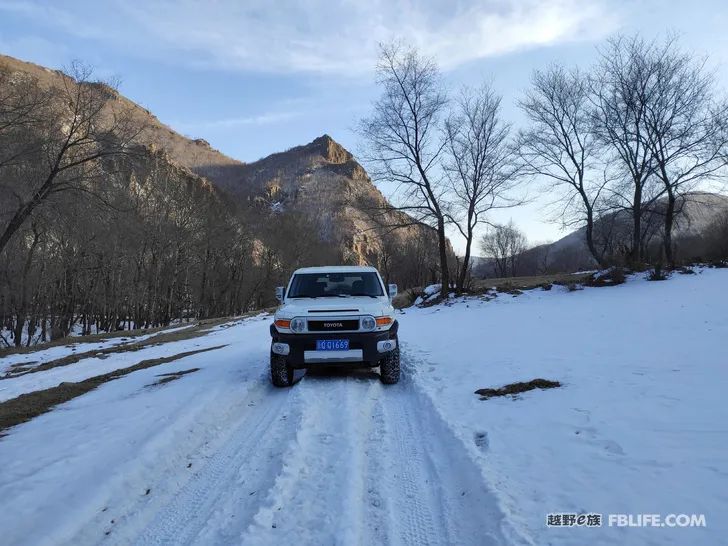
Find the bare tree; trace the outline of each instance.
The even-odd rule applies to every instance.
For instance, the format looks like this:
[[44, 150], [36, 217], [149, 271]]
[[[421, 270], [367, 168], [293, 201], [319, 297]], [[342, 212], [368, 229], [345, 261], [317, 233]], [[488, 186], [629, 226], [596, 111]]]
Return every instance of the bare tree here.
[[[48, 118], [51, 94], [40, 86], [34, 77], [29, 75], [15, 73], [7, 67], [0, 65], [0, 172], [5, 178], [7, 171], [2, 170], [18, 165], [31, 152], [39, 149], [42, 144], [38, 133], [42, 123]], [[0, 178], [0, 190], [8, 191], [13, 193], [13, 188], [4, 180]]]
[[448, 254], [448, 242], [445, 232], [447, 213], [445, 198], [447, 188], [441, 172], [440, 164], [446, 142], [441, 130], [441, 124], [447, 102], [446, 94], [442, 89], [438, 67], [433, 60], [423, 57], [415, 49], [408, 49], [399, 44], [382, 46], [377, 68], [379, 84], [384, 92], [374, 104], [371, 116], [360, 121], [359, 131], [366, 143], [364, 158], [373, 179], [396, 184], [395, 208], [408, 213], [411, 219], [395, 227], [403, 227], [414, 223], [427, 226], [436, 231], [438, 242], [442, 293], [446, 295], [449, 285]]
[[654, 46], [637, 37], [627, 38], [619, 36], [608, 41], [607, 46], [601, 53], [600, 61], [591, 79], [591, 93], [594, 105], [594, 130], [601, 143], [606, 146], [621, 184], [616, 184], [610, 188], [614, 202], [622, 203], [618, 207], [630, 213], [632, 224], [632, 235], [628, 259], [633, 263], [642, 262], [643, 240], [642, 218], [646, 211], [662, 194], [662, 189], [651, 183], [656, 168], [653, 155], [648, 143], [648, 109], [652, 96], [651, 82], [655, 76], [656, 66], [640, 61], [646, 49], [652, 50]]
[[679, 204], [684, 204], [689, 197], [689, 192], [698, 185], [721, 175], [727, 161], [728, 132], [726, 128], [728, 104], [716, 104], [714, 97], [714, 79], [712, 74], [705, 71], [703, 60], [696, 60], [689, 54], [679, 51], [673, 38], [658, 46], [640, 43], [637, 52], [639, 62], [650, 67], [651, 74], [649, 100], [646, 104], [645, 119], [647, 131], [646, 143], [650, 150], [655, 166], [655, 175], [662, 183], [667, 197], [664, 209], [664, 225], [663, 244], [666, 261], [672, 266], [675, 262], [672, 233], [676, 214], [680, 212]]
[[[39, 138], [38, 146], [23, 150], [23, 160], [14, 173], [17, 184], [13, 191], [18, 202], [0, 233], [0, 254], [7, 245], [13, 235], [40, 205], [52, 196], [71, 190], [96, 194], [92, 183], [98, 180], [102, 170], [100, 166], [103, 159], [127, 153], [141, 130], [135, 123], [128, 109], [113, 103], [116, 93], [113, 87], [103, 83], [91, 80], [91, 70], [79, 64], [74, 64], [70, 75], [62, 75], [62, 86], [49, 89], [50, 98], [42, 103], [42, 117], [37, 123], [41, 126], [29, 128], [33, 132], [33, 138]], [[36, 116], [38, 112], [34, 111], [28, 115]]]
[[481, 237], [480, 245], [484, 255], [493, 259], [497, 274], [501, 277], [516, 276], [518, 268], [518, 261], [523, 253], [526, 249], [527, 243], [526, 236], [515, 225], [512, 220], [507, 224], [494, 224], [491, 229]]
[[476, 229], [489, 210], [512, 207], [522, 203], [510, 194], [517, 182], [518, 171], [514, 166], [512, 148], [508, 141], [510, 126], [500, 117], [501, 99], [489, 86], [485, 85], [476, 90], [463, 89], [456, 102], [456, 108], [445, 124], [448, 146], [445, 167], [455, 195], [454, 210], [451, 219], [466, 241], [463, 263], [459, 270], [456, 285], [458, 292], [463, 290], [469, 270], [471, 249]]
[[597, 264], [603, 265], [603, 252], [598, 251], [595, 243], [594, 228], [599, 202], [607, 182], [602, 170], [597, 169], [599, 145], [592, 131], [590, 91], [587, 76], [576, 70], [568, 71], [556, 65], [545, 71], [537, 71], [533, 74], [531, 88], [518, 104], [532, 124], [528, 129], [520, 132], [518, 138], [518, 149], [524, 173], [546, 180], [546, 191], [561, 193], [556, 203], [562, 204], [559, 216], [564, 226], [585, 225], [586, 245]]

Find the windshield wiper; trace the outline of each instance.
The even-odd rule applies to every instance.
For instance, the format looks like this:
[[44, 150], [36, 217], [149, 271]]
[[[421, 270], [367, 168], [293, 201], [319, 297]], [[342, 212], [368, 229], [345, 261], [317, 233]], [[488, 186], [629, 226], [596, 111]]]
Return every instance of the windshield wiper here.
[[297, 295], [293, 296], [289, 296], [289, 298], [294, 299], [306, 298], [315, 299], [320, 296], [310, 295]]
[[351, 296], [356, 297], [361, 297], [365, 296], [373, 298], [375, 298], [379, 297], [371, 294], [363, 293], [352, 293]]

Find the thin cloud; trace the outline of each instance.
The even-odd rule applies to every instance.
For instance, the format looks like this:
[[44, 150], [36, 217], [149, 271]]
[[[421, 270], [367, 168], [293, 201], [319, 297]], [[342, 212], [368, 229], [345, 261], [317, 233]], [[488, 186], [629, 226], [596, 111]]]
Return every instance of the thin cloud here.
[[[145, 2], [116, 1], [114, 18], [106, 17], [90, 0], [78, 0], [47, 9], [42, 3], [26, 3], [21, 10], [32, 14], [36, 20], [45, 17], [48, 24], [62, 24], [64, 31], [112, 43], [117, 47], [174, 64], [184, 64], [206, 68], [281, 73], [299, 72], [356, 76], [371, 71], [376, 58], [378, 43], [397, 38], [413, 44], [427, 54], [436, 56], [444, 68], [452, 68], [476, 59], [569, 41], [598, 39], [616, 29], [618, 20], [614, 9], [606, 9], [605, 0], [434, 0], [427, 2], [374, 0], [367, 2], [325, 2], [318, 0], [282, 0], [274, 2], [220, 0], [214, 3], [185, 0], [149, 0]], [[0, 2], [0, 10], [11, 5], [18, 11], [16, 2]], [[69, 21], [79, 21], [78, 32]]]
[[222, 129], [227, 129], [248, 126], [258, 126], [271, 125], [288, 121], [301, 116], [302, 112], [271, 112], [258, 115], [234, 117], [196, 123], [180, 122], [172, 123], [172, 125], [186, 131], [193, 130]]

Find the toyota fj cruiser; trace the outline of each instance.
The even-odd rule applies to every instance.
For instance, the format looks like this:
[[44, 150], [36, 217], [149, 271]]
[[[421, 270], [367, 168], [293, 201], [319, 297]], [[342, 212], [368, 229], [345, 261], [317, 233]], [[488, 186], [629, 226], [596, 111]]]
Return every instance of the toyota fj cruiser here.
[[280, 388], [293, 385], [294, 370], [319, 366], [346, 365], [379, 367], [381, 380], [385, 384], [396, 384], [400, 375], [398, 336], [398, 323], [395, 319], [391, 298], [397, 293], [397, 286], [392, 284], [386, 289], [378, 272], [374, 267], [333, 266], [303, 268], [295, 271], [286, 287], [278, 287], [275, 293], [281, 304], [276, 312], [270, 330], [272, 338], [270, 362], [272, 383]]

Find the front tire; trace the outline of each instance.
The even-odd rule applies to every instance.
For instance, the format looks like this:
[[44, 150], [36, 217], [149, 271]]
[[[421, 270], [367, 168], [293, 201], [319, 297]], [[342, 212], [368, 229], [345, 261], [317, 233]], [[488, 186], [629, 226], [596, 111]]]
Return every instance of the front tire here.
[[288, 365], [285, 356], [275, 354], [271, 352], [270, 360], [271, 380], [273, 385], [280, 388], [289, 387], [293, 384], [293, 368]]
[[383, 384], [396, 384], [400, 378], [400, 352], [399, 345], [397, 342], [397, 347], [380, 360], [380, 379]]

